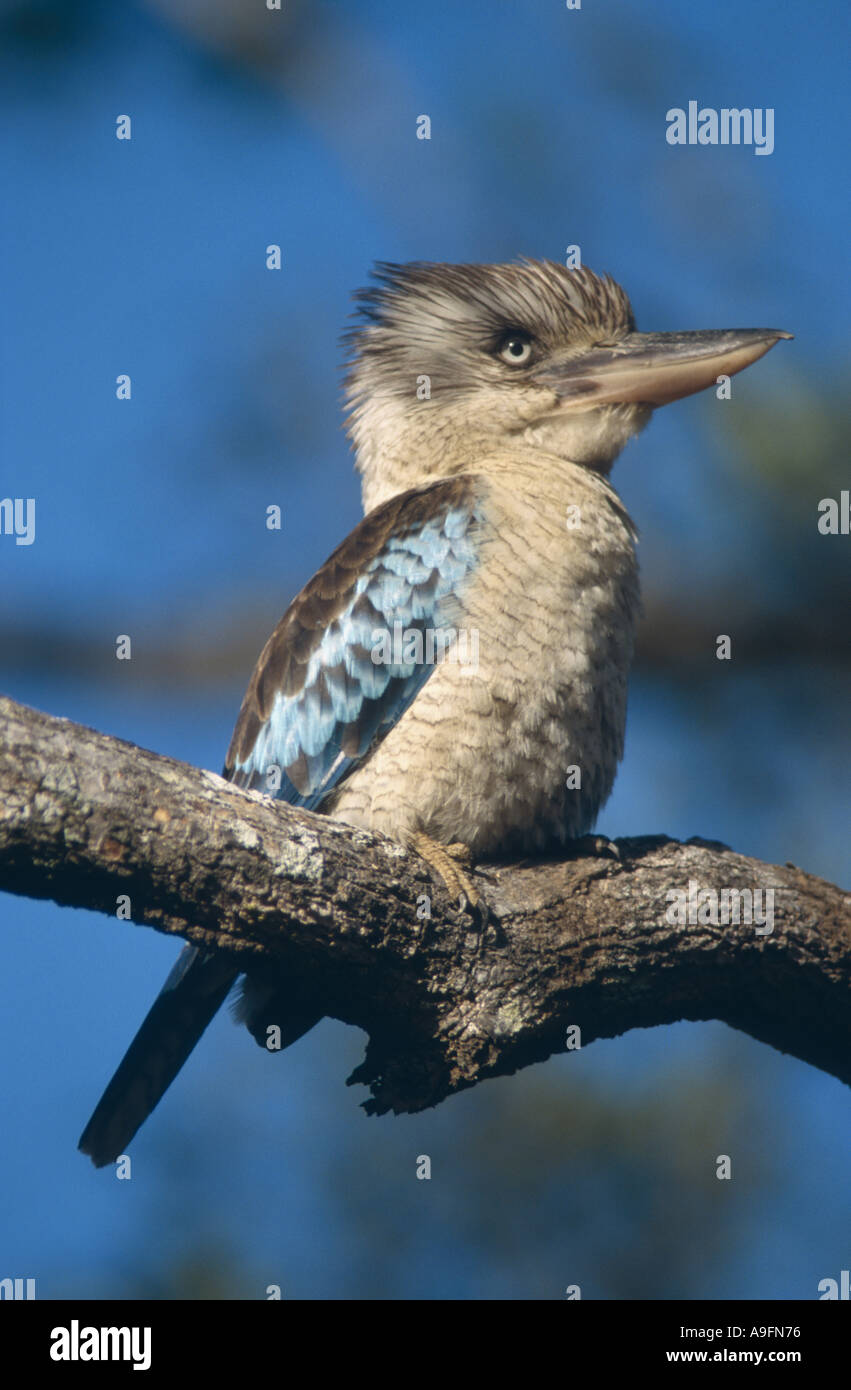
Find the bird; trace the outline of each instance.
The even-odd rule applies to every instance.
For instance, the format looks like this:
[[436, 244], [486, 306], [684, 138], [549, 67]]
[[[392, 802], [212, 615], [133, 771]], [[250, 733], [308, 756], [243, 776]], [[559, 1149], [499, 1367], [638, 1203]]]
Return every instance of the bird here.
[[[421, 856], [463, 910], [477, 907], [476, 861], [551, 853], [589, 836], [612, 788], [624, 747], [628, 679], [640, 604], [635, 526], [609, 478], [613, 461], [659, 407], [714, 385], [753, 363], [789, 333], [775, 329], [638, 332], [628, 295], [610, 276], [544, 259], [495, 264], [376, 263], [370, 286], [355, 293], [354, 324], [345, 335], [347, 426], [361, 483], [364, 517], [293, 600], [260, 654], [239, 712], [222, 773], [232, 783], [394, 838]], [[241, 973], [228, 955], [187, 944], [95, 1110], [78, 1144], [99, 1168], [119, 1158], [175, 1077]], [[286, 1047], [322, 1018], [321, 999], [258, 968], [246, 973], [235, 1013], [263, 1046], [273, 1021]]]

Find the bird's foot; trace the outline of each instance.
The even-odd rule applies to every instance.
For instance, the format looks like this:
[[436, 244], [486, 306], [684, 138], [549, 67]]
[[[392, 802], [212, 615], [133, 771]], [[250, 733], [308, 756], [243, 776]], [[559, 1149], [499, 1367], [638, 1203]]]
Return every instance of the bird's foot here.
[[608, 857], [620, 861], [622, 857], [617, 844], [604, 836], [595, 834], [587, 834], [567, 844], [567, 853], [577, 856], [588, 855], [599, 857]]
[[462, 842], [457, 842], [442, 847], [447, 855], [451, 857], [454, 862], [466, 868], [471, 868], [473, 860], [472, 852], [469, 846]]
[[460, 909], [464, 910], [466, 906], [475, 907], [479, 904], [479, 893], [464, 870], [472, 866], [472, 852], [466, 844], [459, 842], [448, 845], [441, 845], [423, 832], [413, 832], [409, 837], [408, 843], [441, 877], [451, 897], [459, 902]]

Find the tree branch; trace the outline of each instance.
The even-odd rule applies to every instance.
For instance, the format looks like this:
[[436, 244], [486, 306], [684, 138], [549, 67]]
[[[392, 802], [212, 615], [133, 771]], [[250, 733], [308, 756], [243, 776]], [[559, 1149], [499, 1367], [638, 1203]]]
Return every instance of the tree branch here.
[[[582, 1043], [676, 1020], [719, 1019], [851, 1083], [851, 895], [790, 865], [783, 868], [743, 857], [716, 843], [693, 840], [683, 844], [658, 836], [618, 841], [622, 861], [590, 857], [485, 867], [480, 880], [489, 911], [486, 922], [456, 911], [419, 857], [390, 841], [234, 787], [217, 776], [0, 698], [0, 889], [115, 914], [120, 896], [129, 895], [131, 920], [232, 953], [240, 966], [265, 968], [306, 984], [329, 1015], [364, 1028], [370, 1037], [364, 1062], [350, 1079], [370, 1086], [372, 1112], [419, 1110], [487, 1077], [510, 1073], [565, 1049], [567, 1027], [579, 1025]], [[719, 924], [705, 899], [695, 921], [677, 922], [668, 890], [687, 892], [692, 883], [692, 917], [698, 890], [773, 890], [773, 931], [761, 935], [756, 923]]]

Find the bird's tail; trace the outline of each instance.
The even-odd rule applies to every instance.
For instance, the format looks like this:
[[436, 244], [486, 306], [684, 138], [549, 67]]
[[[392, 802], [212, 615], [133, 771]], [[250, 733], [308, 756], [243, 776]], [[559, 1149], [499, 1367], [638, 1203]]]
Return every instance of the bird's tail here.
[[89, 1155], [97, 1168], [114, 1161], [124, 1150], [148, 1115], [152, 1112], [226, 998], [239, 973], [227, 957], [190, 946], [185, 947], [105, 1091], [79, 1141], [79, 1150]]

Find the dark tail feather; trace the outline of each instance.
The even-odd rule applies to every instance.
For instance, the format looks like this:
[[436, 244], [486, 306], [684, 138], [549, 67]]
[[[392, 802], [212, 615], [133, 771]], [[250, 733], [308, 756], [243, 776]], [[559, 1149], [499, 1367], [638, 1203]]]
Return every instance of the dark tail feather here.
[[90, 1156], [97, 1168], [109, 1164], [120, 1155], [164, 1094], [225, 999], [239, 973], [228, 958], [187, 946], [183, 951], [105, 1091], [79, 1141], [79, 1149]]
[[[244, 1024], [259, 1045], [266, 1050], [284, 1050], [313, 1028], [325, 1015], [325, 1008], [313, 1001], [307, 991], [295, 981], [253, 976], [250, 972], [243, 977], [241, 990], [233, 1002], [233, 1015], [236, 1022]], [[270, 1029], [276, 1030], [270, 1038]]]

